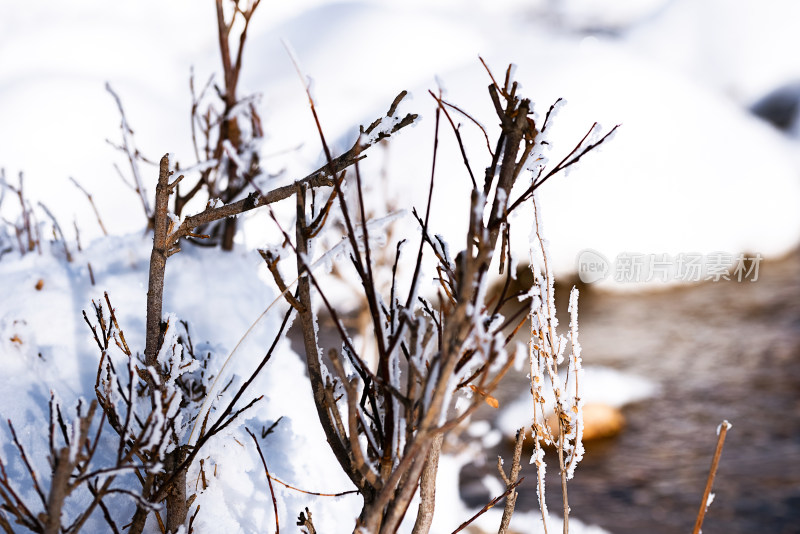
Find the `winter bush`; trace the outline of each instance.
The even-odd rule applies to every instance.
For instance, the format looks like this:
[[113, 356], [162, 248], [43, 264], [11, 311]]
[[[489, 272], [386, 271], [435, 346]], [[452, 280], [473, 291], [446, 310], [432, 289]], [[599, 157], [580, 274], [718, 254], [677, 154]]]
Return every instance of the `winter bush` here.
[[[478, 520], [509, 530], [521, 478], [523, 429], [519, 430], [510, 466], [497, 465], [505, 489], [478, 514], [467, 514], [454, 496], [443, 494], [450, 458], [464, 457], [457, 436], [483, 404], [502, 410], [492, 393], [526, 353], [531, 382], [531, 414], [542, 528], [551, 523], [544, 500], [545, 447], [553, 447], [561, 480], [564, 533], [569, 530], [567, 484], [582, 456], [581, 354], [578, 339], [578, 291], [571, 292], [569, 331], [559, 333], [554, 304], [554, 279], [538, 214], [537, 189], [603, 143], [616, 128], [601, 135], [596, 123], [575, 146], [550, 163], [549, 129], [560, 101], [538, 116], [531, 100], [522, 96], [510, 66], [499, 83], [487, 66], [488, 102], [498, 126], [487, 128], [440, 93], [430, 92], [434, 123], [427, 205], [405, 211], [370, 201], [376, 177], [363, 175], [360, 162], [375, 145], [389, 143], [419, 119], [415, 113], [403, 113], [405, 91], [397, 95], [384, 115], [363, 126], [351, 146], [337, 155], [327, 141], [309, 87], [305, 86], [325, 161], [314, 173], [279, 184], [260, 167], [262, 129], [257, 97], [239, 97], [237, 87], [248, 25], [260, 2], [216, 2], [224, 84], [209, 81], [196, 93], [192, 81], [192, 134], [196, 162], [183, 167], [168, 154], [160, 159], [154, 190], [135, 144], [120, 96], [108, 87], [122, 116], [120, 148], [130, 163], [130, 183], [144, 209], [148, 231], [145, 238], [108, 236], [85, 249], [69, 240], [45, 206], [34, 206], [25, 195], [22, 176], [14, 186], [2, 174], [2, 200], [16, 196], [19, 206], [12, 210], [2, 203], [6, 223], [0, 231], [0, 250], [8, 281], [41, 271], [35, 292], [70, 286], [84, 313], [64, 331], [94, 340], [93, 354], [36, 353], [38, 332], [3, 317], [4, 353], [39, 372], [60, 356], [83, 366], [94, 357], [90, 372], [80, 370], [66, 404], [55, 390], [39, 397], [34, 414], [11, 410], [0, 463], [0, 525], [5, 531], [250, 532], [286, 528], [287, 517], [307, 531], [428, 532], [441, 516], [457, 531]], [[437, 159], [459, 158], [470, 194], [466, 212], [452, 215], [464, 221], [462, 241], [447, 243], [430, 224], [431, 212], [449, 207], [435, 198]], [[279, 238], [259, 249], [262, 273], [271, 280], [266, 290], [251, 253], [233, 247], [237, 216], [256, 210], [267, 212]], [[468, 158], [459, 119], [486, 138], [485, 162]], [[510, 289], [520, 263], [530, 263], [534, 286], [517, 293]], [[439, 138], [453, 134], [460, 153], [439, 153]], [[529, 257], [519, 258], [511, 239], [529, 235]], [[527, 350], [513, 338], [527, 320], [531, 329]], [[533, 228], [515, 228], [518, 212], [532, 214]], [[220, 249], [186, 247], [185, 243], [218, 245]], [[242, 332], [241, 311], [254, 325]], [[500, 516], [486, 511], [505, 500]], [[292, 211], [274, 209], [277, 203], [295, 205]], [[558, 425], [544, 423], [552, 409]], [[146, 297], [131, 288], [146, 283]]]

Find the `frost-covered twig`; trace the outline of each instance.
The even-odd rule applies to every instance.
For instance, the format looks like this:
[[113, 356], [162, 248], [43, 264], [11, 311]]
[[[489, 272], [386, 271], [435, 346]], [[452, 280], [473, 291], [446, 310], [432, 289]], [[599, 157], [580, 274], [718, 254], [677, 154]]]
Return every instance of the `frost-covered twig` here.
[[534, 192], [549, 179], [577, 163], [587, 154], [597, 148], [612, 137], [620, 125], [616, 125], [596, 141], [590, 143], [584, 146], [584, 142], [588, 139], [598, 126], [595, 122], [580, 141], [567, 156], [566, 156], [554, 167], [542, 176], [538, 176], [519, 198], [512, 203], [508, 209], [508, 213], [510, 213], [523, 203], [532, 198]]
[[[135, 471], [142, 486], [141, 492], [134, 494], [137, 507], [128, 532], [141, 533], [149, 514], [166, 498], [167, 504], [166, 524], [171, 532], [185, 524], [188, 509], [185, 476], [188, 465], [185, 461], [187, 453], [183, 437], [189, 425], [197, 415], [199, 403], [192, 394], [203, 394], [203, 384], [197, 392], [193, 373], [202, 367], [195, 357], [187, 325], [169, 314], [165, 320], [162, 345], [157, 355], [155, 366], [148, 366], [132, 353], [121, 330], [107, 293], [104, 298], [109, 310], [107, 317], [102, 303], [94, 303], [96, 324], [92, 323], [84, 311], [84, 318], [91, 329], [101, 354], [95, 386], [97, 400], [110, 425], [119, 436], [116, 465], [76, 476], [74, 481], [91, 483], [99, 477], [106, 480], [98, 494], [131, 492], [124, 488], [107, 486], [109, 479]], [[121, 351], [127, 368], [125, 373], [119, 375], [110, 350], [114, 345]], [[178, 328], [181, 323], [186, 333], [179, 333]]]
[[[158, 393], [164, 399], [169, 398], [166, 389], [170, 376], [163, 366], [159, 365], [159, 355], [162, 350], [162, 308], [166, 263], [169, 256], [179, 251], [178, 244], [180, 238], [195, 235], [192, 230], [198, 226], [240, 213], [287, 198], [304, 186], [315, 187], [332, 184], [331, 177], [358, 160], [367, 147], [358, 145], [326, 166], [295, 184], [260, 194], [253, 193], [245, 199], [218, 207], [210, 205], [201, 213], [185, 218], [180, 224], [169, 210], [169, 196], [175, 192], [182, 176], [172, 181], [168, 154], [161, 158], [153, 221], [154, 229], [154, 241], [151, 255], [147, 302], [145, 350], [145, 364], [148, 370], [143, 375], [151, 395]], [[160, 487], [153, 492], [153, 500], [157, 502], [170, 494], [171, 488], [182, 488], [180, 478], [207, 439], [227, 426], [247, 407], [234, 411], [232, 402], [223, 415], [187, 455], [170, 462], [172, 473]], [[415, 116], [410, 115], [390, 129], [388, 135], [413, 122]], [[252, 381], [252, 377], [234, 398], [236, 402]], [[185, 505], [175, 516], [186, 518]], [[174, 502], [185, 502], [185, 497], [176, 497]], [[184, 454], [179, 449], [170, 454]], [[168, 527], [172, 524], [168, 513]], [[395, 102], [390, 110], [397, 108]]]
[[[264, 192], [255, 192], [240, 200], [217, 207], [211, 206], [199, 213], [185, 218], [169, 235], [167, 250], [172, 251], [180, 239], [191, 235], [195, 229], [221, 219], [238, 215], [265, 205], [274, 203], [290, 197], [296, 193], [299, 184], [311, 188], [335, 186], [334, 177], [364, 157], [364, 152], [379, 141], [384, 139], [403, 128], [413, 123], [417, 115], [409, 114], [393, 122], [389, 129], [379, 135], [370, 143], [358, 141], [346, 152], [330, 160], [327, 164], [293, 183]], [[393, 113], [402, 98], [407, 94], [404, 90], [395, 100], [389, 110]], [[382, 121], [378, 119], [363, 132], [373, 132]]]
[[[179, 218], [186, 204], [200, 191], [206, 191], [209, 200], [218, 199], [228, 205], [243, 196], [250, 181], [261, 173], [259, 151], [263, 133], [260, 117], [255, 105], [259, 95], [240, 97], [237, 91], [241, 72], [244, 48], [250, 23], [261, 0], [250, 0], [245, 7], [240, 0], [229, 2], [215, 0], [218, 44], [222, 66], [223, 87], [214, 86], [217, 99], [211, 101], [205, 111], [201, 113], [200, 106], [210, 92], [212, 76], [197, 96], [194, 90], [194, 75], [189, 76], [192, 95], [191, 122], [193, 144], [199, 170], [198, 181], [183, 194], [176, 186], [174, 201], [174, 212]], [[200, 233], [208, 235], [225, 250], [232, 250], [237, 224], [236, 219], [225, 216], [208, 222]], [[205, 138], [205, 145], [201, 159], [197, 135], [198, 127]], [[238, 45], [234, 53], [232, 41], [238, 37]], [[231, 9], [226, 10], [225, 3], [230, 4]], [[233, 32], [235, 26], [238, 33]]]
[[[581, 362], [581, 349], [578, 339], [578, 327], [577, 310], [578, 290], [574, 287], [570, 296], [570, 324], [569, 337], [557, 333], [558, 322], [555, 309], [554, 278], [548, 259], [546, 241], [543, 237], [539, 209], [534, 195], [533, 206], [535, 222], [531, 246], [531, 266], [534, 282], [533, 297], [531, 306], [530, 375], [534, 417], [533, 422], [534, 456], [531, 462], [536, 464], [539, 479], [538, 484], [539, 503], [546, 530], [547, 512], [545, 493], [544, 473], [546, 468], [542, 443], [555, 445], [557, 449], [561, 486], [563, 513], [563, 533], [568, 534], [569, 507], [567, 484], [584, 452], [582, 441], [583, 428], [580, 377], [582, 373]], [[546, 379], [551, 384], [553, 393], [553, 415], [556, 422], [552, 428], [548, 425], [545, 407], [550, 401], [544, 397], [543, 390]], [[563, 363], [568, 342], [571, 348], [566, 376], [562, 378], [559, 369]], [[536, 248], [542, 265], [541, 271], [533, 257]], [[574, 394], [568, 391], [569, 384], [574, 384]]]
[[[50, 470], [50, 479], [40, 479], [17, 436], [16, 431], [9, 420], [9, 426], [13, 440], [18, 449], [21, 459], [33, 481], [33, 487], [41, 503], [41, 513], [34, 513], [14, 489], [6, 473], [4, 463], [0, 460], [0, 508], [19, 524], [36, 533], [51, 534], [74, 534], [79, 532], [97, 507], [102, 509], [106, 520], [114, 532], [119, 532], [103, 500], [112, 493], [130, 492], [124, 488], [111, 486], [120, 475], [131, 474], [142, 466], [136, 463], [132, 455], [117, 459], [115, 464], [104, 467], [93, 465], [98, 461], [96, 454], [106, 419], [103, 412], [98, 422], [95, 417], [99, 401], [92, 401], [86, 410], [84, 400], [78, 400], [75, 419], [70, 423], [64, 417], [55, 394], [51, 394], [49, 405], [48, 446], [48, 458]], [[69, 519], [66, 510], [67, 499], [78, 493], [85, 486], [92, 498], [83, 495], [73, 500], [82, 507]], [[8, 532], [13, 532], [5, 518], [0, 516], [0, 525]], [[92, 426], [97, 426], [94, 435], [89, 434]], [[134, 499], [142, 499], [137, 493]]]
[[[295, 245], [284, 232], [284, 241], [294, 248], [299, 279], [296, 301], [286, 299], [299, 313], [310, 380], [320, 421], [337, 460], [364, 497], [364, 505], [356, 527], [371, 532], [395, 532], [404, 516], [411, 499], [422, 483], [422, 502], [417, 512], [415, 532], [428, 532], [434, 512], [432, 496], [439, 445], [445, 434], [463, 422], [485, 401], [493, 401], [491, 394], [514, 360], [504, 349], [508, 341], [501, 329], [505, 319], [491, 309], [486, 298], [488, 270], [507, 225], [505, 217], [508, 196], [521, 170], [520, 146], [530, 146], [534, 137], [528, 119], [530, 101], [516, 97], [516, 85], [509, 81], [504, 89], [490, 88], [503, 130], [501, 148], [505, 149], [502, 159], [493, 159], [491, 176], [500, 176], [495, 184], [489, 183], [492, 198], [478, 190], [474, 178], [468, 225], [465, 229], [465, 248], [453, 260], [443, 239], [431, 236], [428, 229], [433, 200], [440, 117], [445, 104], [438, 98], [430, 188], [424, 217], [415, 214], [423, 231], [404, 303], [397, 296], [396, 272], [399, 255], [394, 262], [389, 301], [384, 300], [376, 280], [374, 248], [370, 233], [355, 223], [367, 219], [360, 169], [356, 166], [353, 198], [344, 196], [344, 174], [337, 175], [325, 206], [335, 197], [340, 207], [337, 215], [350, 246], [350, 263], [362, 289], [370, 324], [370, 345], [376, 347], [376, 361], [370, 365], [356, 350], [318, 275], [309, 268], [313, 254], [311, 239], [330, 216], [310, 218], [305, 187], [298, 187]], [[440, 293], [438, 307], [419, 297], [422, 258], [429, 247], [438, 261]], [[314, 296], [318, 296], [340, 336], [342, 350], [319, 347]], [[332, 161], [310, 94], [307, 90], [321, 141], [330, 165]], [[466, 391], [470, 397], [459, 407], [454, 401]], [[401, 380], [401, 357], [407, 363], [407, 375]], [[453, 124], [462, 155], [466, 155], [461, 137]], [[281, 276], [273, 274], [279, 287], [283, 284]], [[333, 367], [331, 374], [326, 367], [327, 360]]]

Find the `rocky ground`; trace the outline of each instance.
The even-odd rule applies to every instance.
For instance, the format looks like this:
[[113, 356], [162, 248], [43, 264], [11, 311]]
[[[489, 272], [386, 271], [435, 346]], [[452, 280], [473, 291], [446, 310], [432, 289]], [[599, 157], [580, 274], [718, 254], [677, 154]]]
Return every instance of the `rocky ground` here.
[[[586, 444], [587, 454], [569, 487], [571, 509], [582, 521], [599, 525], [616, 534], [689, 532], [694, 523], [716, 441], [715, 428], [725, 418], [734, 425], [727, 438], [715, 485], [716, 498], [706, 517], [703, 532], [748, 533], [755, 532], [796, 533], [800, 512], [800, 251], [781, 260], [761, 263], [757, 282], [713, 282], [646, 293], [617, 294], [583, 291], [581, 297], [581, 339], [585, 364], [602, 365], [645, 376], [662, 384], [659, 396], [623, 409], [628, 424], [621, 436]], [[463, 493], [472, 505], [487, 501], [489, 496], [477, 481], [494, 470], [491, 454], [511, 455], [511, 448], [502, 446], [491, 452], [485, 467], [469, 466], [462, 472]], [[537, 506], [533, 469], [525, 466], [528, 475], [517, 505], [524, 510]], [[550, 462], [549, 508], [552, 514], [560, 513], [560, 494], [554, 461]], [[505, 388], [510, 399], [528, 387], [524, 379]]]

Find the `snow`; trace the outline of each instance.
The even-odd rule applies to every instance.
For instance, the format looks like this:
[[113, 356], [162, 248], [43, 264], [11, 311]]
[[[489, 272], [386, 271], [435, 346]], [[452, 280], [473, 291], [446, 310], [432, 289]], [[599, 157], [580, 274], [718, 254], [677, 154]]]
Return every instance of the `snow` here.
[[[132, 350], [141, 352], [143, 336], [143, 311], [150, 244], [140, 234], [99, 240], [69, 265], [46, 252], [42, 256], [32, 253], [20, 259], [6, 257], [0, 263], [0, 278], [10, 283], [0, 306], [4, 361], [9, 362], [0, 384], [2, 398], [16, 400], [2, 404], [2, 417], [11, 419], [40, 472], [48, 472], [42, 450], [47, 438], [36, 429], [46, 415], [48, 389], [59, 392], [65, 412], [70, 414], [79, 392], [91, 392], [99, 354], [87, 326], [78, 318], [80, 309], [91, 309], [91, 301], [107, 290]], [[164, 308], [175, 313], [168, 317], [187, 320], [195, 347], [225, 356], [270, 302], [273, 293], [257, 276], [257, 265], [262, 261], [255, 252], [234, 251], [230, 254], [188, 246], [168, 263]], [[255, 385], [248, 399], [264, 393], [266, 398], [244, 416], [246, 425], [256, 431], [283, 416], [275, 431], [263, 441], [269, 469], [277, 477], [309, 491], [339, 492], [350, 488], [350, 483], [340, 471], [319, 427], [308, 423], [317, 419], [303, 365], [285, 341]], [[264, 475], [245, 429], [239, 427], [212, 441], [202, 456], [211, 486], [197, 497], [205, 513], [198, 515], [200, 523], [232, 532], [264, 531], [272, 522]], [[270, 342], [280, 316], [275, 312], [250, 332], [230, 366], [239, 377], [248, 376]], [[360, 504], [357, 497], [343, 497], [340, 502], [323, 501], [315, 505], [315, 519], [332, 530], [338, 514], [357, 516]], [[287, 517], [280, 518], [286, 524], [302, 507], [303, 495], [274, 485]], [[306, 455], [312, 462], [299, 462], [290, 451], [314, 451]], [[90, 284], [85, 264], [92, 263], [97, 286]], [[180, 351], [163, 350], [159, 358], [180, 358]], [[32, 288], [40, 275], [46, 282], [41, 292]], [[101, 518], [97, 520], [89, 530], [104, 530]], [[197, 464], [190, 473], [190, 481], [200, 476]], [[6, 445], [10, 436], [3, 432], [0, 441]], [[217, 405], [231, 398], [228, 390]], [[210, 313], [214, 308], [225, 311], [224, 315]], [[208, 469], [217, 471], [218, 477], [209, 476]], [[22, 342], [8, 341], [16, 335]], [[230, 370], [224, 381], [235, 376]]]
[[[488, 36], [483, 26], [501, 16], [492, 10], [477, 8], [475, 17], [444, 15], [442, 9], [420, 13], [391, 4], [300, 2], [293, 8], [269, 6], [256, 16], [244, 59], [269, 66], [243, 70], [245, 90], [263, 91], [269, 153], [303, 144], [299, 151], [266, 163], [269, 167], [308, 170], [319, 162], [319, 148], [303, 90], [280, 39], [294, 43], [305, 73], [314, 77], [318, 111], [329, 139], [352, 138], [355, 117], [365, 123], [384, 113], [389, 100], [404, 87], [418, 96], [411, 104], [420, 111], [436, 73], [448, 84], [448, 98], [489, 126], [496, 122], [484, 93], [473, 88], [486, 86], [487, 77], [475, 59], [480, 52], [499, 75], [507, 61], [514, 61], [524, 92], [533, 97], [540, 115], [560, 96], [570, 101], [554, 123], [553, 159], [566, 152], [593, 120], [623, 125], [611, 148], [586, 159], [579, 170], [564, 180], [554, 179], [543, 191], [557, 272], [574, 270], [576, 252], [589, 247], [611, 258], [621, 252], [758, 251], [777, 256], [796, 244], [800, 236], [796, 206], [800, 195], [794, 159], [777, 135], [718, 92], [739, 92], [748, 103], [773, 87], [800, 75], [786, 53], [797, 33], [786, 30], [797, 8], [792, 2], [773, 0], [768, 9], [750, 1], [722, 7], [716, 2], [618, 2], [601, 13], [628, 26], [645, 15], [646, 22], [631, 27], [621, 39], [566, 36], [553, 30], [525, 31], [520, 21], [507, 22], [508, 31]], [[26, 14], [9, 8], [1, 47], [12, 60], [3, 63], [0, 115], [16, 128], [0, 130], [0, 162], [12, 173], [22, 168], [31, 178], [31, 193], [55, 208], [51, 198], [69, 198], [72, 203], [58, 203], [57, 216], [64, 222], [77, 216], [85, 236], [97, 231], [79, 192], [62, 178], [75, 175], [101, 202], [121, 187], [109, 162], [127, 163], [103, 142], [119, 139], [119, 117], [102, 84], [107, 79], [117, 88], [143, 153], [159, 155], [166, 146], [186, 165], [190, 161], [188, 141], [188, 71], [193, 63], [198, 80], [217, 69], [213, 32], [188, 31], [193, 26], [212, 27], [211, 10], [189, 9], [180, 1], [155, 20], [171, 30], [157, 31], [133, 47], [150, 3], [120, 11], [89, 0], [76, 9], [45, 8], [37, 2]], [[427, 175], [431, 140], [416, 134], [413, 140], [401, 140], [390, 148], [392, 161], [405, 161], [396, 179]], [[140, 207], [133, 200], [119, 203], [109, 224], [116, 231], [136, 231], [142, 223]], [[583, 19], [606, 25], [590, 2], [566, 2], [563, 20]], [[363, 67], [341, 77], [337, 58], [356, 56]], [[59, 62], [39, 44], [59, 36]], [[384, 38], [384, 20], [391, 20], [401, 34], [391, 39]], [[441, 214], [431, 230], [446, 234], [447, 214]], [[759, 83], [761, 88], [727, 90], [734, 83]], [[402, 28], [414, 27], [415, 39], [402, 39]], [[507, 2], [510, 14], [524, 9], [521, 2]], [[85, 42], [105, 42], [110, 46], [87, 48]], [[66, 30], [83, 35], [85, 40], [72, 39]], [[576, 220], [585, 231], [570, 231]], [[48, 147], [48, 157], [41, 158], [41, 147]], [[96, 157], [78, 157], [89, 149]], [[268, 128], [279, 124], [279, 137]], [[704, 31], [712, 19], [715, 31]], [[486, 160], [475, 156], [473, 167]]]
[[733, 425], [729, 422], [725, 420], [717, 427], [716, 432], [718, 436], [719, 436], [722, 430], [725, 429], [726, 431], [730, 429]]
[[[613, 140], [598, 153], [590, 153], [569, 176], [552, 177], [539, 191], [555, 273], [574, 272], [579, 251], [592, 248], [610, 259], [627, 252], [664, 253], [727, 251], [732, 254], [753, 250], [773, 258], [795, 247], [800, 237], [800, 181], [790, 143], [772, 129], [709, 90], [675, 74], [654, 67], [613, 43], [599, 41], [592, 43], [557, 43], [547, 48], [547, 56], [528, 53], [517, 61], [537, 68], [519, 68], [518, 74], [528, 95], [538, 95], [540, 112], [560, 95], [570, 100], [551, 127], [549, 158], [552, 164], [568, 153], [596, 119], [605, 124], [621, 124]], [[466, 203], [469, 197], [459, 158], [440, 157], [438, 191], [447, 191], [447, 203]], [[483, 74], [477, 66], [469, 65], [449, 75], [452, 87], [471, 88], [480, 84]], [[452, 240], [464, 223], [435, 209], [430, 228]], [[449, 98], [470, 110], [488, 110], [483, 93], [453, 90]], [[431, 140], [419, 136], [398, 139], [391, 149], [401, 151], [404, 143], [413, 144], [408, 153], [424, 153]], [[452, 154], [454, 150], [440, 134], [440, 154]], [[475, 161], [486, 161], [477, 142], [473, 152]], [[426, 166], [420, 161], [415, 173], [422, 175]], [[524, 230], [528, 223], [518, 220], [513, 223]], [[511, 242], [526, 243], [524, 234], [516, 239]], [[433, 202], [444, 202], [441, 192]]]
[[[800, 68], [787, 52], [800, 46], [800, 41], [794, 23], [800, 15], [800, 5], [790, 0], [743, 1], [729, 2], [722, 0], [674, 0], [666, 5], [660, 16], [652, 18], [644, 24], [630, 29], [624, 39], [648, 57], [700, 80], [741, 102], [749, 103], [778, 86], [800, 78]], [[675, 39], [676, 32], [680, 32], [681, 38]]]

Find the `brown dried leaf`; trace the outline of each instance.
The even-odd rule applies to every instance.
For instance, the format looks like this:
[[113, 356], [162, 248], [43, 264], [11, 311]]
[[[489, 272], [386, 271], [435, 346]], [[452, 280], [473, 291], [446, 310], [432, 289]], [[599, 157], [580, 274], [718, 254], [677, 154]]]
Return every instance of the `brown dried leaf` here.
[[494, 408], [499, 408], [499, 403], [496, 398], [495, 398], [490, 395], [485, 391], [479, 388], [474, 385], [470, 384], [469, 386], [472, 391], [481, 396], [484, 397], [485, 402], [490, 406]]

